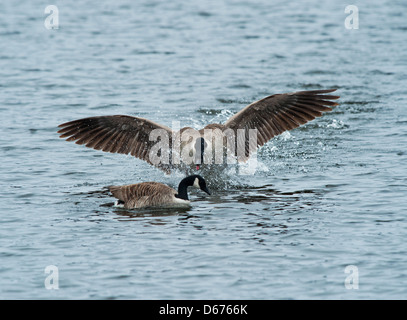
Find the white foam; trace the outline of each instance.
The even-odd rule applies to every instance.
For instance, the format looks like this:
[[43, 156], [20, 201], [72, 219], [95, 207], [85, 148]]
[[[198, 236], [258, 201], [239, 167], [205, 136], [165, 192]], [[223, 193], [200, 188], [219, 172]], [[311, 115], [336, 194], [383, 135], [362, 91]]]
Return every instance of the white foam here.
[[329, 128], [333, 128], [337, 129], [342, 128], [344, 127], [344, 123], [342, 121], [333, 119], [331, 123], [326, 126]]
[[283, 141], [290, 140], [292, 137], [291, 133], [288, 131], [283, 132], [280, 136], [280, 137]]

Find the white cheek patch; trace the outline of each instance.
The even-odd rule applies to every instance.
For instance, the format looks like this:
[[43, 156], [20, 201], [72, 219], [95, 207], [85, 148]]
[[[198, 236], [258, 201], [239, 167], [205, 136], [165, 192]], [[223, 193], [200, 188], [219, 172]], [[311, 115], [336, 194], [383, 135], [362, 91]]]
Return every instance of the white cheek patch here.
[[193, 186], [199, 189], [200, 189], [199, 183], [199, 179], [197, 178], [195, 178]]
[[114, 204], [114, 207], [123, 208], [124, 208], [124, 204], [123, 203], [119, 203], [119, 200], [116, 200]]

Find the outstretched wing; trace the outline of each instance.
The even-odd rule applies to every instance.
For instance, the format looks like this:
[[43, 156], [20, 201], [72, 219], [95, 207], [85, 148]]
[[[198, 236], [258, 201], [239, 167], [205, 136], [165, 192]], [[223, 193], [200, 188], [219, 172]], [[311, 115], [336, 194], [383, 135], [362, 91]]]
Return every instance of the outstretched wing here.
[[[285, 131], [293, 129], [318, 117], [324, 112], [333, 110], [330, 108], [339, 104], [331, 100], [339, 99], [339, 96], [327, 95], [337, 89], [326, 90], [302, 91], [290, 93], [272, 95], [252, 103], [230, 118], [225, 124], [225, 129], [229, 128], [235, 131], [238, 129], [244, 129], [246, 133], [246, 139], [237, 139], [237, 148], [245, 148], [246, 160], [252, 150], [263, 145], [273, 137], [279, 135]], [[257, 129], [257, 145], [253, 145], [247, 138], [249, 129]]]
[[149, 157], [151, 149], [157, 142], [157, 140], [150, 141], [150, 135], [154, 129], [159, 129], [169, 137], [169, 145], [171, 142], [172, 129], [143, 118], [121, 115], [113, 115], [111, 116], [104, 116], [90, 117], [72, 121], [59, 125], [60, 130], [58, 132], [61, 138], [66, 138], [67, 141], [74, 141], [78, 144], [94, 149], [113, 153], [130, 154], [151, 164], [167, 172], [169, 167], [164, 164], [155, 162]]

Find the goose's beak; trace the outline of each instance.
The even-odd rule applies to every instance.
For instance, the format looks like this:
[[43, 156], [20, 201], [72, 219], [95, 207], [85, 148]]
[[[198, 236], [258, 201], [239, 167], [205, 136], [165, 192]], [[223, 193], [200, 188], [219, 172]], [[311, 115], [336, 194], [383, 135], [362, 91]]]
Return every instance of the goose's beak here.
[[206, 186], [204, 189], [201, 190], [205, 192], [209, 195], [211, 195], [211, 194]]

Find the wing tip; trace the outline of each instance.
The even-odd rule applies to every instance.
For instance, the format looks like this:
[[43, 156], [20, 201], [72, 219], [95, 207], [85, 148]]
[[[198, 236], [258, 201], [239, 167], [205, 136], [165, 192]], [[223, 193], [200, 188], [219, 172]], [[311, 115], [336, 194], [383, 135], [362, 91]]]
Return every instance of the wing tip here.
[[330, 89], [324, 89], [308, 90], [296, 92], [292, 92], [295, 94], [296, 93], [308, 94], [311, 95], [318, 94], [322, 94], [334, 92], [339, 89], [335, 88], [332, 88]]

